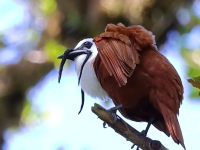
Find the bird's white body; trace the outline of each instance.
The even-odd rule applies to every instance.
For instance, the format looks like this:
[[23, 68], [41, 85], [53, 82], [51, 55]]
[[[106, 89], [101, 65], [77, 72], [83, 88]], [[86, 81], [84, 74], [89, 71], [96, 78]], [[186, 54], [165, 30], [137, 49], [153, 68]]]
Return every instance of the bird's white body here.
[[[98, 53], [97, 48], [92, 38], [88, 39], [85, 39], [79, 42], [75, 48], [75, 49], [79, 47], [81, 45], [86, 41], [89, 41], [93, 43], [92, 47], [91, 48], [92, 54], [91, 56], [85, 64], [83, 70], [80, 81], [81, 88], [82, 88], [84, 92], [85, 92], [92, 97], [96, 98], [100, 98], [100, 99], [104, 100], [108, 99], [108, 96], [106, 92], [102, 87], [99, 82], [97, 78], [94, 70], [93, 63]], [[75, 64], [77, 76], [81, 75], [80, 74], [81, 67], [85, 59], [86, 55], [81, 55], [75, 58]]]

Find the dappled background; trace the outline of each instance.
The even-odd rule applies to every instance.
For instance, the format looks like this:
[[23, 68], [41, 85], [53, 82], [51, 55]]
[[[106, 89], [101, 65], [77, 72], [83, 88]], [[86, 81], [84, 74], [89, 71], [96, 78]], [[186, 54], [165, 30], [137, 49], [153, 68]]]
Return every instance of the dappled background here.
[[[126, 25], [139, 24], [143, 25], [146, 29], [150, 30], [156, 35], [156, 39], [159, 50], [169, 59], [176, 68], [180, 75], [184, 84], [185, 92], [185, 98], [181, 108], [179, 118], [185, 140], [186, 149], [197, 149], [200, 145], [199, 141], [200, 137], [200, 121], [199, 117], [200, 113], [199, 89], [191, 86], [186, 80], [190, 78], [197, 83], [195, 84], [197, 88], [200, 80], [200, 0], [169, 0], [165, 1], [155, 0], [48, 0], [7, 0], [0, 3], [0, 141], [1, 149], [8, 150], [91, 150], [113, 149], [118, 150], [131, 148], [131, 144], [110, 129], [102, 129], [102, 122], [89, 110], [95, 101], [107, 108], [113, 106], [112, 102], [104, 102], [86, 97], [86, 103], [82, 113], [78, 116], [81, 98], [76, 76], [74, 72], [74, 67], [72, 62], [68, 62], [65, 69], [61, 83], [57, 84], [57, 76], [59, 61], [56, 57], [61, 54], [68, 48], [74, 47], [81, 39], [88, 37], [93, 37], [104, 31], [105, 26], [109, 23], [116, 23], [121, 22]], [[149, 133], [151, 138], [160, 140], [164, 145], [170, 149], [182, 149], [182, 147], [177, 145], [169, 138], [152, 127]], [[130, 122], [136, 129], [141, 130], [147, 125], [144, 123], [138, 123]]]

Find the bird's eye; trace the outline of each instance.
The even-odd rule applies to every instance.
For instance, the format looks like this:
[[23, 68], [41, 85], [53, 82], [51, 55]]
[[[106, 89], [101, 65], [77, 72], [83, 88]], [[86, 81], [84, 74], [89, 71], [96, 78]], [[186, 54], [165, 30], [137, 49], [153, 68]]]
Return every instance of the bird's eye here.
[[83, 43], [83, 46], [89, 49], [91, 48], [92, 44], [91, 42], [87, 41]]

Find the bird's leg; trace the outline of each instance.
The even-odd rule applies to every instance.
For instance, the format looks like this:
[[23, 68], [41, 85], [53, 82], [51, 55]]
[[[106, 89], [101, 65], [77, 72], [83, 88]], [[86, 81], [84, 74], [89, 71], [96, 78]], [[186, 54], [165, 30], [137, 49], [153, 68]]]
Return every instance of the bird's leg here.
[[[145, 130], [141, 131], [141, 134], [145, 136], [146, 138], [147, 134], [147, 133], [152, 123], [153, 123], [155, 119], [153, 118], [151, 118], [148, 122], [148, 123]], [[132, 150], [134, 148], [135, 144], [133, 144], [131, 148]], [[139, 150], [139, 147], [137, 146], [136, 150]]]
[[118, 105], [116, 106], [115, 106], [109, 109], [109, 110], [112, 114], [114, 118], [114, 122], [118, 121], [116, 120], [119, 119], [121, 118], [115, 113], [117, 113], [117, 109], [118, 111], [121, 107], [122, 109], [122, 105]]
[[[117, 110], [119, 110], [122, 106], [123, 105], [119, 105], [115, 106], [107, 110], [111, 112], [114, 118], [114, 122], [116, 122], [118, 118], [119, 119], [121, 118], [116, 114]], [[106, 128], [106, 122], [103, 122], [103, 127]]]
[[[134, 143], [131, 147], [131, 149], [133, 149], [135, 145]], [[138, 145], [136, 149], [137, 150], [139, 150], [140, 149]]]
[[154, 118], [151, 118], [148, 123], [145, 130], [141, 131], [141, 135], [142, 134], [145, 136], [147, 136], [147, 133], [151, 125], [154, 121]]

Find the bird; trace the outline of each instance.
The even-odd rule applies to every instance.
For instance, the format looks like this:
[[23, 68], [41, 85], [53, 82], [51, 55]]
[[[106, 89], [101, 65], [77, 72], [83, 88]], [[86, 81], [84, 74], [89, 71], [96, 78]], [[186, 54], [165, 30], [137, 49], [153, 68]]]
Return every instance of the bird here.
[[[149, 31], [140, 25], [132, 25], [127, 27], [121, 23], [115, 24], [107, 24], [104, 32], [92, 38], [87, 38], [82, 40], [72, 49], [67, 49], [62, 56], [57, 57], [62, 59], [59, 71], [59, 83], [61, 78], [64, 63], [68, 59], [75, 62], [75, 68], [78, 78], [78, 83], [81, 87], [82, 97], [82, 101], [84, 101], [84, 92], [94, 98], [98, 98], [104, 100], [111, 99], [116, 106], [123, 106], [118, 108], [120, 113], [127, 119], [138, 122], [147, 122], [146, 134], [151, 124], [160, 131], [164, 132], [167, 136], [171, 136], [175, 143], [180, 144], [185, 150], [184, 140], [177, 116], [179, 115], [179, 109], [183, 99], [183, 87], [181, 79], [176, 70], [166, 57], [159, 52], [155, 41], [155, 37], [151, 31]], [[84, 104], [82, 102], [81, 111]]]

